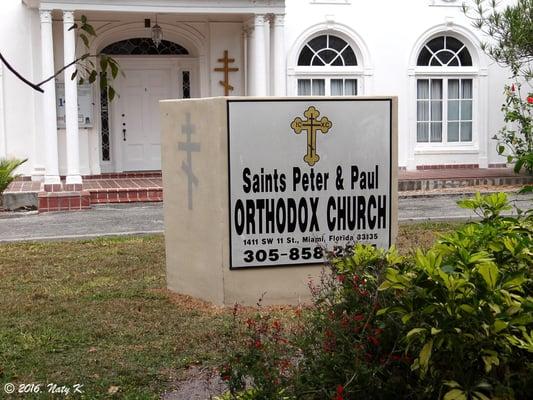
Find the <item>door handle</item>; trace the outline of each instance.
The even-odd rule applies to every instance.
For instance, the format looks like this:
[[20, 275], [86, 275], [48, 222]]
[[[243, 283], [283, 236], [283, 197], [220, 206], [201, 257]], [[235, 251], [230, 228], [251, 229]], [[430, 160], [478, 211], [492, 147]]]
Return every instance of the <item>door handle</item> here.
[[123, 131], [123, 141], [126, 141], [126, 128], [123, 128], [122, 133]]

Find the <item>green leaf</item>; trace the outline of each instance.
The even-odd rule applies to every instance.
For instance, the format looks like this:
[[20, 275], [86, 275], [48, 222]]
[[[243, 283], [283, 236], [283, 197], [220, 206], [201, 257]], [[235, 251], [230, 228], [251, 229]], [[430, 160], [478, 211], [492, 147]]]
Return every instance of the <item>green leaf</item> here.
[[454, 388], [460, 388], [461, 386], [458, 382], [454, 381], [443, 381], [444, 384], [449, 387]]
[[409, 320], [413, 317], [413, 313], [409, 313], [407, 314], [406, 314], [402, 316], [401, 320], [403, 324], [407, 324]]
[[487, 262], [478, 266], [478, 272], [479, 272], [490, 289], [494, 289], [498, 278], [499, 273], [497, 265], [493, 262]]
[[502, 155], [505, 149], [506, 148], [502, 145], [499, 145], [497, 149], [498, 154], [501, 155]]
[[85, 15], [81, 15], [81, 20], [82, 24], [86, 24], [87, 22], [87, 17]]
[[438, 329], [434, 327], [432, 327], [431, 330], [431, 335], [436, 335], [442, 331], [442, 329]]
[[108, 60], [107, 56], [102, 55], [100, 59], [100, 67], [102, 72], [105, 72], [107, 68], [108, 64]]
[[485, 372], [488, 373], [492, 370], [493, 365], [497, 366], [501, 363], [497, 355], [493, 354], [489, 355], [483, 355], [482, 358], [484, 362], [485, 366]]
[[108, 98], [110, 102], [115, 98], [116, 92], [114, 88], [110, 86], [108, 88]]
[[408, 338], [414, 335], [416, 335], [420, 333], [424, 332], [427, 330], [424, 328], [413, 328], [406, 334], [406, 338]]
[[522, 168], [523, 164], [524, 164], [525, 160], [523, 157], [519, 157], [516, 162], [514, 167], [514, 171], [515, 173], [519, 173]]
[[472, 392], [473, 396], [473, 399], [484, 400], [491, 400], [491, 399], [482, 393], [478, 391], [474, 391]]
[[427, 371], [432, 350], [433, 340], [430, 340], [425, 344], [420, 352], [419, 357], [419, 361], [421, 369], [421, 373], [422, 377], [424, 376]]
[[507, 322], [500, 320], [496, 320], [493, 325], [495, 332], [497, 333], [507, 328], [508, 324]]
[[71, 78], [69, 79], [73, 80], [75, 79], [78, 73], [78, 70], [76, 70], [71, 74]]
[[475, 312], [475, 309], [471, 306], [467, 304], [463, 304], [459, 306], [459, 308], [468, 313], [471, 314]]
[[507, 280], [503, 283], [502, 288], [507, 289], [511, 289], [519, 287], [521, 287], [523, 283], [525, 283], [527, 279], [524, 275], [525, 274], [521, 273], [513, 276]]
[[82, 25], [81, 29], [83, 30], [92, 36], [96, 36], [96, 33], [92, 25], [86, 23]]
[[85, 34], [80, 33], [79, 36], [82, 40], [86, 48], [87, 47], [88, 49], [89, 45], [89, 40]]
[[111, 58], [109, 64], [110, 65], [113, 79], [115, 79], [117, 77], [119, 70], [118, 65], [115, 63], [111, 61]]
[[467, 400], [466, 394], [463, 390], [455, 388], [449, 391], [445, 394], [443, 399], [446, 400]]
[[89, 80], [88, 78], [90, 84], [94, 83], [97, 77], [97, 75], [98, 75], [96, 70], [95, 70], [91, 71], [91, 72], [89, 76]]

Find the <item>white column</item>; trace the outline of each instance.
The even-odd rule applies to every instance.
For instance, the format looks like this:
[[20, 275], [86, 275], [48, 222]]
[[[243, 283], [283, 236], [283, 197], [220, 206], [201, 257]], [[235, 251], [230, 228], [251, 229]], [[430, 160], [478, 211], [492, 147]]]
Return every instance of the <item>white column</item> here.
[[[81, 184], [82, 180], [80, 175], [79, 160], [79, 139], [78, 116], [77, 79], [72, 80], [71, 76], [76, 69], [76, 65], [72, 65], [64, 71], [65, 99], [65, 116], [66, 136], [67, 170], [66, 184]], [[67, 65], [76, 59], [75, 47], [76, 33], [75, 29], [71, 29], [74, 23], [74, 13], [70, 11], [63, 11], [63, 18], [64, 54], [64, 64]]]
[[276, 14], [273, 23], [274, 48], [273, 55], [273, 69], [272, 78], [274, 81], [273, 87], [275, 96], [286, 96], [286, 77], [285, 62], [284, 19], [284, 14]]
[[271, 47], [271, 43], [270, 39], [271, 35], [271, 20], [273, 16], [272, 14], [268, 14], [264, 16], [264, 29], [265, 51], [265, 62], [266, 74], [265, 72], [266, 80], [266, 95], [271, 95], [271, 70], [272, 72], [271, 65], [272, 61], [270, 55]]
[[243, 40], [243, 66], [244, 86], [244, 90], [243, 94], [247, 97], [249, 90], [249, 79], [248, 77], [249, 73], [248, 68], [249, 70], [249, 55], [248, 57], [249, 49], [249, 40], [250, 28], [245, 24], [243, 24], [242, 34]]
[[7, 143], [5, 129], [5, 115], [4, 111], [3, 80], [3, 65], [0, 64], [0, 158], [5, 158], [7, 154]]
[[[43, 133], [45, 137], [45, 184], [60, 184], [58, 161], [58, 141], [57, 130], [56, 107], [55, 78], [41, 86], [44, 91], [42, 100], [43, 112]], [[51, 10], [40, 10], [41, 30], [41, 48], [42, 70], [43, 78], [47, 78], [54, 75], [53, 35], [52, 26]]]
[[265, 21], [264, 15], [255, 15], [253, 23], [254, 29], [251, 37], [250, 60], [250, 80], [250, 94], [253, 96], [267, 96], [267, 75], [266, 54], [265, 31], [264, 27]]

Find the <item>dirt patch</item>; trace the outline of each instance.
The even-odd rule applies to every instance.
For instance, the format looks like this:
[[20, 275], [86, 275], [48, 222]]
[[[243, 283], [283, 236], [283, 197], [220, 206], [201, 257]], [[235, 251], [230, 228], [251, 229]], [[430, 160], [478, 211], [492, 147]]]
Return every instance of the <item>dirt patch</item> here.
[[217, 396], [219, 396], [227, 390], [225, 383], [221, 380], [216, 370], [214, 369], [204, 368], [193, 366], [186, 371], [186, 377], [172, 385], [176, 388], [163, 394], [161, 397], [162, 400], [210, 400]]

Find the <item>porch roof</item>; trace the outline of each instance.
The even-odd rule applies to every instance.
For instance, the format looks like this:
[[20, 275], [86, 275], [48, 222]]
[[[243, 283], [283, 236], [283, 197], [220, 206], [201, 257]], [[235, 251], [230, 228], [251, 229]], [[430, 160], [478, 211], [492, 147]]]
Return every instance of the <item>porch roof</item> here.
[[285, 0], [23, 0], [21, 1], [29, 7], [50, 10], [58, 9], [72, 11], [109, 11], [153, 13], [208, 14], [246, 14], [285, 13]]

